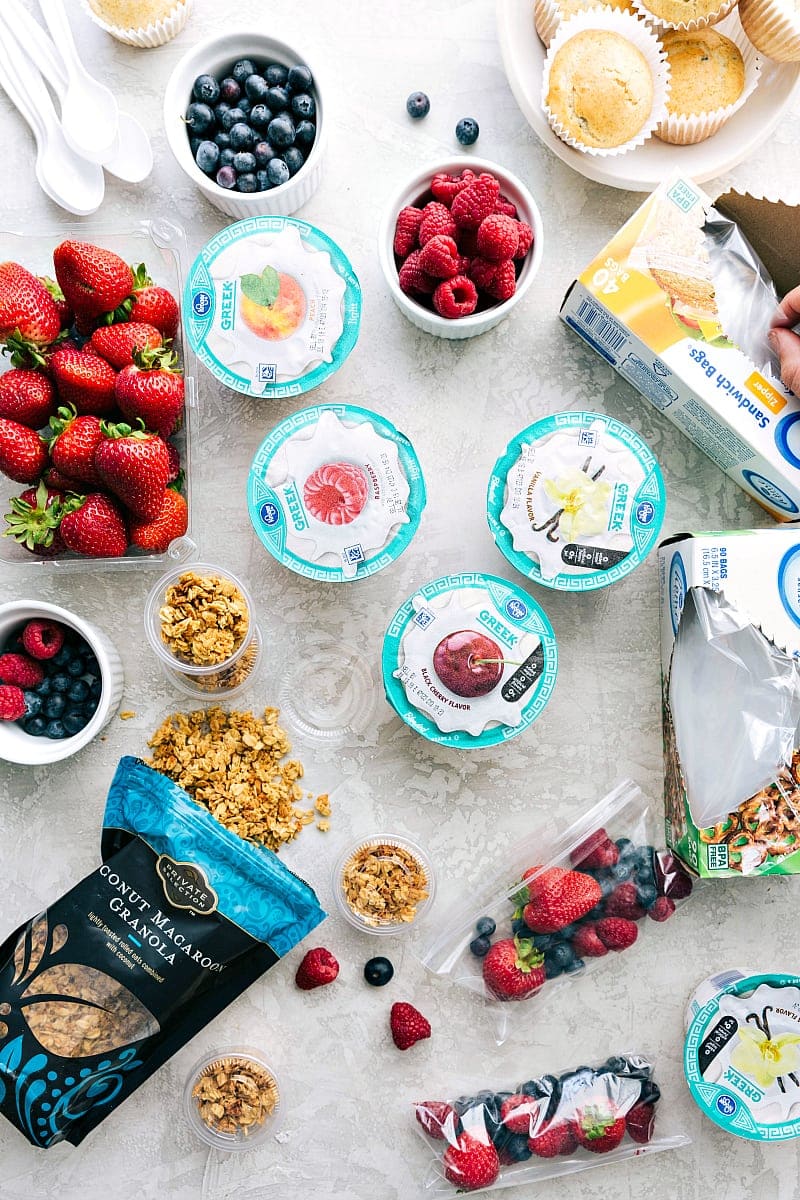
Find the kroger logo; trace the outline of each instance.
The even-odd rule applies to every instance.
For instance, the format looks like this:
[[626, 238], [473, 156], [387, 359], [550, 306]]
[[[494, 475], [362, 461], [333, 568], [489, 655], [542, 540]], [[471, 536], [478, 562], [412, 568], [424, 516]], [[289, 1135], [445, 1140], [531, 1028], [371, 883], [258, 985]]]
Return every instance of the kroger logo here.
[[685, 599], [687, 587], [686, 575], [680, 554], [675, 552], [670, 565], [668, 582], [670, 611], [673, 633], [677, 634], [678, 626]]
[[635, 511], [636, 519], [639, 524], [645, 526], [649, 525], [653, 520], [655, 516], [655, 506], [649, 501], [643, 501], [637, 507]]
[[508, 600], [505, 606], [505, 611], [507, 615], [516, 620], [523, 620], [528, 614], [528, 608], [519, 598], [513, 598]]
[[727, 1093], [723, 1093], [716, 1099], [716, 1107], [722, 1115], [730, 1117], [736, 1112], [738, 1106], [736, 1100]]
[[260, 509], [260, 518], [263, 524], [267, 527], [271, 527], [277, 524], [280, 519], [280, 510], [273, 502], [265, 502]]
[[765, 500], [772, 506], [784, 512], [795, 514], [800, 513], [800, 509], [791, 498], [770, 480], [752, 470], [743, 470], [742, 473], [745, 480], [759, 496]]
[[203, 317], [207, 315], [211, 308], [212, 300], [210, 293], [205, 290], [199, 290], [193, 293], [192, 302], [192, 309], [194, 314], [199, 317]]

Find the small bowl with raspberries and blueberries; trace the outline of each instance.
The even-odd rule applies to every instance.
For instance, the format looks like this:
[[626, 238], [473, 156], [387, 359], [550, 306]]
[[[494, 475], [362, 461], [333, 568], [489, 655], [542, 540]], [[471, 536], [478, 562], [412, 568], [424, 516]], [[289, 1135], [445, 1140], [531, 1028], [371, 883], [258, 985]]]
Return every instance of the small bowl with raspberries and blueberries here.
[[502, 321], [528, 290], [540, 266], [543, 247], [542, 218], [533, 196], [519, 178], [497, 164], [470, 156], [459, 156], [420, 171], [404, 184], [387, 206], [379, 233], [379, 259], [393, 298], [408, 319], [423, 331], [449, 339], [464, 339], [484, 333]]
[[261, 33], [238, 31], [205, 40], [194, 47], [174, 68], [165, 92], [164, 117], [169, 145], [179, 165], [210, 202], [224, 212], [240, 219], [259, 214], [290, 215], [309, 199], [321, 181], [323, 142], [322, 107], [316, 77], [302, 55], [283, 42]]
[[110, 719], [120, 702], [124, 678], [118, 653], [105, 634], [88, 621], [58, 606], [23, 599], [0, 606], [0, 760], [25, 765], [46, 765], [69, 757], [89, 743]]

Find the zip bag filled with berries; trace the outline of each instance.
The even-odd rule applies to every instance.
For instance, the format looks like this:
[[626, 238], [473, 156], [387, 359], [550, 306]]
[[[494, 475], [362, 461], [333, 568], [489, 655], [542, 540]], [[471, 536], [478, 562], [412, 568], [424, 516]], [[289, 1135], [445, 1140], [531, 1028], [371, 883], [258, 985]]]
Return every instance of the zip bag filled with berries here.
[[423, 1184], [433, 1196], [534, 1183], [612, 1162], [685, 1145], [691, 1140], [679, 1130], [664, 1128], [661, 1097], [651, 1060], [638, 1054], [623, 1053], [598, 1064], [528, 1078], [502, 1091], [481, 1090], [414, 1103], [416, 1123], [434, 1159]]
[[485, 899], [466, 910], [461, 901], [439, 924], [440, 933], [422, 954], [422, 962], [431, 970], [483, 996], [495, 1008], [497, 1041], [502, 1044], [509, 1032], [509, 1003], [550, 996], [556, 987], [578, 979], [604, 961], [632, 948], [642, 936], [650, 937], [693, 891], [693, 880], [672, 853], [653, 844], [648, 831], [661, 823], [637, 785], [626, 779], [554, 841], [537, 833], [515, 844], [514, 857], [483, 893]]

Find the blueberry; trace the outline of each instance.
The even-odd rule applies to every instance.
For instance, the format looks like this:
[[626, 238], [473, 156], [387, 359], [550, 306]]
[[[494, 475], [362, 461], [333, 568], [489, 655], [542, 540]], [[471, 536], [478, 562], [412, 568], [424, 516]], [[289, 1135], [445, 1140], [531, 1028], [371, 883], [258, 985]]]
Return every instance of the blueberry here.
[[272, 185], [269, 180], [266, 170], [261, 169], [256, 172], [257, 191], [265, 191], [270, 189]]
[[202, 74], [195, 79], [192, 90], [193, 97], [196, 100], [212, 106], [216, 103], [220, 95], [220, 87], [214, 77], [208, 74]]
[[638, 902], [643, 908], [648, 909], [652, 908], [656, 901], [658, 895], [656, 887], [651, 885], [641, 885], [637, 887], [637, 898]]
[[51, 676], [51, 685], [54, 692], [66, 692], [72, 684], [72, 680], [70, 676], [65, 673], [58, 673]]
[[253, 152], [257, 167], [264, 168], [272, 158], [276, 157], [276, 152], [267, 140], [262, 140], [254, 145]]
[[304, 65], [295, 65], [289, 69], [288, 73], [287, 82], [288, 87], [293, 93], [308, 92], [313, 85], [313, 77], [308, 67]]
[[188, 107], [186, 113], [187, 125], [192, 132], [201, 136], [210, 130], [215, 121], [214, 113], [209, 105], [193, 101]]
[[45, 729], [45, 735], [52, 739], [63, 739], [67, 734], [63, 722], [57, 719], [53, 719], [48, 722]]
[[202, 141], [202, 139], [196, 136], [192, 136], [189, 138], [190, 150], [194, 158], [200, 145]]
[[479, 134], [479, 127], [478, 122], [473, 118], [467, 117], [459, 120], [455, 128], [455, 134], [459, 144], [467, 146], [472, 145], [477, 141]]
[[235, 105], [241, 97], [242, 91], [240, 84], [233, 77], [229, 76], [220, 81], [220, 100], [231, 105]]
[[563, 927], [558, 931], [557, 936], [563, 941], [569, 941], [574, 935], [578, 927], [578, 923], [576, 922]]
[[102, 692], [102, 679], [96, 677], [91, 680], [89, 687], [89, 693], [90, 697], [96, 700], [99, 699]]
[[419, 91], [413, 93], [407, 98], [406, 107], [409, 116], [415, 119], [424, 118], [428, 113], [430, 109], [430, 101], [428, 97], [424, 92]]
[[233, 106], [225, 102], [221, 102], [215, 106], [214, 110], [215, 118], [218, 124], [222, 125], [223, 118], [226, 113], [230, 111]]
[[35, 716], [41, 711], [43, 703], [43, 697], [38, 693], [31, 690], [26, 690], [23, 692], [26, 708], [26, 716], [31, 717]]
[[300, 147], [307, 150], [313, 144], [316, 134], [316, 128], [313, 122], [302, 120], [296, 125], [295, 140], [295, 144]]
[[236, 183], [236, 190], [242, 193], [253, 193], [259, 190], [256, 175], [251, 172], [239, 174]]
[[89, 685], [82, 679], [78, 679], [72, 683], [67, 693], [67, 698], [75, 704], [81, 704], [89, 697]]
[[251, 173], [255, 171], [256, 167], [256, 159], [253, 153], [246, 151], [240, 151], [235, 154], [232, 164], [238, 174]]
[[22, 727], [26, 733], [32, 736], [44, 736], [47, 725], [47, 721], [42, 716], [34, 715], [23, 718], [22, 723]]
[[365, 979], [371, 986], [380, 987], [385, 986], [391, 979], [394, 973], [394, 969], [391, 961], [387, 958], [382, 956], [378, 956], [371, 959], [365, 964], [363, 973]]
[[247, 97], [243, 97], [238, 103], [237, 108], [247, 117], [249, 117], [253, 106], [251, 101]]
[[77, 655], [66, 665], [66, 670], [68, 674], [76, 678], [84, 674], [85, 666], [81, 658]]
[[546, 951], [550, 949], [558, 943], [558, 939], [556, 935], [552, 934], [543, 934], [533, 933], [531, 935], [537, 948], [542, 951]]
[[572, 961], [564, 968], [565, 974], [577, 974], [585, 968], [585, 961], [579, 958], [573, 957]]
[[237, 153], [230, 147], [221, 152], [219, 159], [219, 167], [228, 166], [232, 166], [232, 165]]
[[277, 187], [288, 181], [290, 177], [289, 169], [285, 162], [277, 157], [269, 161], [266, 168], [266, 174], [272, 187]]
[[632, 872], [630, 861], [625, 861], [621, 858], [610, 870], [611, 877], [617, 883], [626, 881], [629, 879]]
[[66, 697], [62, 694], [53, 694], [45, 699], [41, 711], [43, 716], [49, 719], [55, 719], [60, 717], [64, 711], [67, 704]]
[[609, 896], [616, 886], [616, 881], [612, 878], [602, 878], [597, 881], [600, 887], [603, 898], [605, 898]]
[[246, 119], [246, 114], [238, 107], [230, 109], [222, 115], [220, 122], [224, 131], [230, 133], [233, 126], [239, 123], [243, 123]]
[[248, 150], [257, 140], [257, 136], [249, 124], [242, 122], [238, 122], [230, 128], [231, 146], [234, 150]]
[[305, 159], [302, 151], [293, 146], [285, 150], [282, 157], [286, 164], [291, 175], [295, 175], [300, 169], [304, 165]]
[[522, 1162], [527, 1160], [532, 1157], [532, 1152], [528, 1144], [529, 1138], [524, 1134], [512, 1134], [505, 1139], [504, 1148], [510, 1158], [515, 1162]]
[[514, 918], [511, 922], [511, 930], [514, 935], [523, 938], [536, 938], [538, 946], [538, 935], [534, 935], [522, 918]]
[[52, 686], [50, 676], [45, 676], [41, 682], [33, 689], [39, 696], [44, 697], [50, 695], [52, 691]]
[[486, 935], [490, 936], [496, 932], [496, 923], [491, 917], [480, 917], [475, 925], [476, 932], [480, 935]]
[[265, 98], [265, 102], [272, 112], [276, 114], [288, 110], [291, 98], [287, 89], [283, 87], [268, 88]]
[[294, 116], [301, 119], [310, 119], [314, 117], [316, 113], [316, 105], [313, 97], [307, 93], [301, 93], [294, 96], [291, 101], [291, 110]]
[[491, 941], [489, 937], [484, 936], [480, 936], [473, 939], [469, 944], [469, 951], [476, 957], [481, 958], [485, 957], [491, 947]]
[[82, 731], [88, 722], [86, 714], [82, 711], [78, 710], [70, 710], [63, 718], [63, 725], [67, 735], [72, 736]]
[[544, 966], [546, 979], [551, 979], [556, 977], [563, 973], [563, 965], [555, 959], [551, 951], [544, 954]]
[[570, 945], [566, 942], [561, 942], [552, 947], [548, 953], [552, 960], [557, 963], [565, 970], [574, 960], [575, 955]]
[[638, 1056], [632, 1055], [628, 1056], [618, 1055], [607, 1058], [603, 1069], [605, 1073], [612, 1073], [617, 1075], [645, 1080], [649, 1080], [652, 1073], [652, 1065], [646, 1060]]
[[236, 173], [232, 166], [227, 165], [220, 168], [217, 173], [215, 179], [217, 184], [222, 187], [229, 190], [235, 187], [237, 179]]
[[87, 715], [87, 720], [96, 710], [98, 706], [98, 699], [91, 697], [84, 703], [83, 707]]
[[272, 119], [273, 115], [270, 109], [264, 104], [259, 104], [254, 105], [250, 113], [250, 124], [257, 129], [265, 129]]
[[634, 857], [636, 852], [636, 848], [631, 840], [622, 836], [614, 842], [619, 851], [621, 856]]
[[214, 143], [216, 144], [220, 151], [230, 148], [230, 136], [228, 132], [220, 130], [214, 136]]
[[219, 164], [220, 154], [220, 148], [215, 142], [206, 140], [200, 144], [195, 155], [195, 161], [198, 167], [205, 173], [209, 175], [214, 174]]
[[266, 81], [269, 86], [282, 86], [286, 84], [289, 72], [287, 67], [282, 64], [273, 63], [267, 66], [264, 75]]
[[238, 84], [243, 85], [250, 76], [256, 73], [256, 68], [252, 61], [247, 59], [243, 59], [237, 61], [234, 65], [231, 73], [234, 79]]
[[660, 1100], [661, 1094], [658, 1085], [650, 1079], [641, 1081], [641, 1089], [639, 1099], [641, 1103], [656, 1104]]
[[49, 666], [63, 667], [69, 663], [73, 657], [73, 647], [66, 642], [57, 653], [48, 662]]

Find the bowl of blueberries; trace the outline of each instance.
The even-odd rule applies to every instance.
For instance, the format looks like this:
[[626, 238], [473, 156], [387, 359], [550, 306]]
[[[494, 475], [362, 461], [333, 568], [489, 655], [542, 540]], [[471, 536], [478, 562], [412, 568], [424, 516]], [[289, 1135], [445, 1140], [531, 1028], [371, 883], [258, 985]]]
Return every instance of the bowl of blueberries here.
[[310, 199], [321, 181], [324, 130], [318, 80], [302, 56], [286, 43], [258, 32], [237, 31], [201, 41], [179, 61], [168, 80], [164, 101], [164, 116], [168, 143], [178, 163], [211, 204], [239, 219], [262, 214], [290, 215]]
[[123, 676], [119, 654], [104, 633], [87, 621], [59, 606], [23, 599], [0, 605], [0, 760], [25, 765], [45, 765], [70, 757], [93, 739], [116, 711], [122, 694]]

